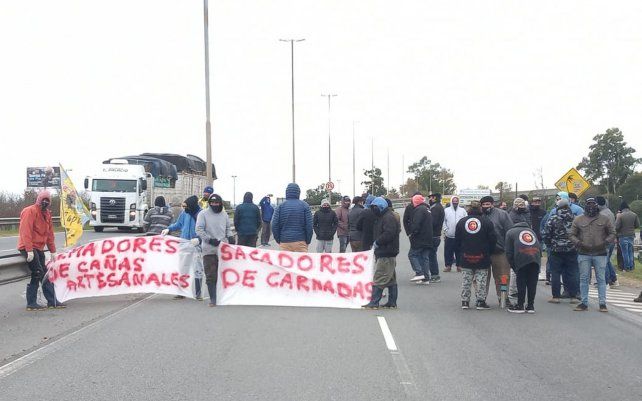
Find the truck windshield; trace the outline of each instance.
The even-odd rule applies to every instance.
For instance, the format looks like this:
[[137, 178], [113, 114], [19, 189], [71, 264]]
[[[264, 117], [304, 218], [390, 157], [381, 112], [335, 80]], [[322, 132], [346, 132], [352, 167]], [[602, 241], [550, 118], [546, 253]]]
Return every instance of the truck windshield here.
[[105, 179], [94, 179], [92, 183], [92, 190], [100, 192], [136, 192], [137, 186], [137, 180], [127, 180]]

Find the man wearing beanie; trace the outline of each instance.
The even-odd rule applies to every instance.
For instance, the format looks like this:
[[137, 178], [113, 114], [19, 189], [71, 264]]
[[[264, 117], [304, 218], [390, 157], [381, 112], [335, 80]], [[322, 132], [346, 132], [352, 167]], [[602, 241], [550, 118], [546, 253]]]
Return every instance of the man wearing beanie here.
[[[484, 196], [480, 201], [483, 214], [492, 222], [497, 242], [493, 252], [490, 257], [491, 259], [491, 271], [495, 282], [496, 292], [499, 301], [501, 295], [500, 285], [503, 275], [510, 279], [510, 266], [505, 254], [505, 241], [506, 233], [512, 228], [513, 224], [507, 212], [503, 210], [494, 207], [494, 200], [492, 196]], [[488, 275], [487, 290], [490, 282], [490, 275]], [[507, 299], [507, 306], [510, 307], [510, 303]]]
[[[406, 235], [410, 235], [410, 231], [412, 220], [412, 214], [415, 208], [413, 204], [412, 199], [411, 201], [406, 207], [404, 211], [403, 220], [403, 227], [406, 234]], [[413, 197], [418, 195], [422, 195], [421, 192], [414, 192]]]
[[441, 203], [441, 193], [434, 193], [429, 196], [429, 208], [432, 214], [433, 226], [433, 245], [429, 253], [429, 259], [430, 279], [432, 284], [440, 281], [439, 267], [437, 255], [437, 252], [441, 242], [442, 229], [444, 221], [444, 209]]
[[605, 280], [606, 260], [608, 252], [608, 244], [615, 242], [615, 228], [606, 216], [600, 214], [595, 198], [587, 198], [584, 214], [575, 218], [572, 224], [570, 238], [578, 251], [578, 259], [580, 274], [580, 282], [581, 302], [574, 310], [579, 311], [586, 311], [588, 307], [588, 291], [590, 283], [591, 267], [595, 268], [598, 287], [599, 310], [607, 313], [606, 300], [606, 285]]
[[630, 271], [634, 269], [634, 259], [633, 246], [635, 230], [640, 227], [640, 223], [638, 215], [632, 211], [631, 211], [626, 201], [622, 201], [619, 209], [620, 211], [617, 216], [615, 226], [618, 241], [621, 249], [623, 261], [623, 271]]
[[444, 272], [451, 272], [453, 262], [454, 261], [459, 273], [461, 270], [461, 261], [455, 250], [454, 243], [455, 245], [455, 230], [458, 223], [461, 219], [467, 216], [467, 212], [461, 207], [459, 207], [459, 197], [453, 196], [451, 199], [451, 205], [444, 210], [444, 218], [443, 229], [445, 233], [444, 258], [445, 262]]
[[278, 206], [274, 212], [272, 222], [272, 232], [275, 240], [282, 250], [293, 252], [308, 252], [308, 246], [312, 240], [313, 228], [313, 221], [311, 211], [309, 205], [305, 202], [299, 199], [300, 195], [300, 187], [295, 183], [289, 183], [286, 189], [286, 199], [282, 204]]
[[214, 193], [214, 189], [210, 186], [206, 186], [203, 190], [203, 194], [200, 200], [199, 201], [199, 205], [202, 210], [206, 210], [209, 206], [209, 200], [210, 196]]
[[[615, 287], [619, 286], [617, 279], [617, 275], [614, 267], [611, 261], [612, 254], [615, 247], [615, 243], [609, 244], [607, 258], [607, 263], [605, 277], [606, 283], [610, 285], [610, 287]], [[602, 196], [596, 196], [595, 198], [599, 208], [600, 214], [605, 216], [612, 222], [614, 226], [616, 221], [615, 216], [612, 211], [608, 207], [606, 198]], [[616, 235], [617, 233], [617, 227], [616, 229]]]
[[412, 219], [409, 231], [410, 249], [408, 256], [412, 267], [415, 272], [415, 276], [410, 281], [429, 285], [430, 281], [429, 254], [433, 244], [433, 233], [432, 216], [428, 208], [422, 195], [416, 195], [412, 197], [412, 202], [414, 209], [412, 212]]
[[526, 201], [519, 197], [514, 200], [512, 208], [509, 213], [509, 216], [514, 224], [518, 223], [523, 222], [527, 223], [530, 228], [531, 226], [531, 215], [529, 210], [528, 210]]
[[329, 199], [322, 199], [320, 210], [316, 211], [313, 218], [313, 228], [317, 238], [317, 253], [332, 253], [333, 239], [338, 227], [338, 219], [336, 213], [331, 209]]

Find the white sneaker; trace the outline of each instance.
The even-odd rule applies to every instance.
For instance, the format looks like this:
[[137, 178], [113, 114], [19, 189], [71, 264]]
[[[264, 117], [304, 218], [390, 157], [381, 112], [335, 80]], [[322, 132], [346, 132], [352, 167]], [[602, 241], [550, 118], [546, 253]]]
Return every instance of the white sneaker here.
[[420, 281], [425, 279], [425, 276], [423, 275], [416, 275], [409, 281], [414, 282]]
[[610, 288], [615, 288], [620, 286], [619, 282], [616, 280], [614, 283], [610, 284]]

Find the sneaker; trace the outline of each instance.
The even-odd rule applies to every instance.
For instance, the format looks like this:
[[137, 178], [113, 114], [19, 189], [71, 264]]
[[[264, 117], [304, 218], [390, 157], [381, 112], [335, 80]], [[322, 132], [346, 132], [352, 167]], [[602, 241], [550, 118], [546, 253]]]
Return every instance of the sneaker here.
[[534, 306], [532, 305], [528, 305], [526, 308], [526, 313], [530, 314], [534, 314], [535, 312]]
[[438, 276], [434, 277], [433, 276], [430, 280], [431, 283], [437, 283], [441, 281], [440, 277]]
[[588, 310], [588, 306], [582, 303], [579, 303], [574, 309], [574, 311], [586, 311]]
[[431, 284], [431, 282], [428, 278], [427, 280], [423, 280], [415, 282], [416, 284], [421, 285], [427, 285]]
[[477, 301], [476, 308], [478, 310], [486, 310], [490, 309], [490, 308], [485, 301]]
[[464, 309], [469, 309], [469, 301], [462, 301], [461, 304], [461, 308]]
[[181, 300], [185, 298], [186, 297], [179, 295], [177, 295], [173, 297], [173, 300]]
[[605, 304], [601, 304], [600, 306], [599, 304], [599, 311], [602, 312], [608, 312], [607, 306]]
[[196, 296], [195, 300], [196, 299], [198, 301], [203, 301], [203, 297], [201, 296]]
[[52, 309], [63, 309], [67, 308], [67, 305], [61, 302], [59, 302], [55, 304], [48, 304], [47, 308]]
[[362, 309], [371, 310], [377, 310], [379, 309], [379, 305], [367, 304], [362, 306]]
[[561, 302], [560, 298], [553, 297], [549, 299], [548, 302], [549, 303], [559, 304]]
[[211, 302], [207, 305], [210, 307], [216, 307], [216, 303], [212, 302]]
[[612, 289], [620, 286], [619, 282], [617, 280], [612, 283], [611, 283], [609, 287]]
[[411, 282], [415, 282], [420, 281], [425, 279], [425, 276], [423, 275], [415, 275], [414, 277], [410, 279]]
[[391, 304], [387, 303], [383, 305], [380, 307], [383, 309], [397, 309], [397, 305], [395, 304]]
[[640, 303], [642, 303], [642, 294], [640, 294], [640, 296], [636, 298], [633, 299], [633, 302]]
[[462, 272], [462, 268], [459, 266], [456, 267], [457, 272]]
[[520, 314], [525, 313], [523, 306], [515, 305], [507, 308], [508, 312]]
[[452, 269], [451, 266], [446, 266], [445, 268], [444, 266], [443, 272], [451, 272]]
[[42, 311], [47, 309], [47, 308], [41, 305], [37, 304], [32, 306], [27, 306], [26, 309], [28, 311]]

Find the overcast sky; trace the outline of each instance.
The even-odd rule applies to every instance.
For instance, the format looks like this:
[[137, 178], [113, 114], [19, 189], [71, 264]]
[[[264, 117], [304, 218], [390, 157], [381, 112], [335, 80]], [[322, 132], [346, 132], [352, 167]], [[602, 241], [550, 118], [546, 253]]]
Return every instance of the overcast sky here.
[[[457, 187], [493, 186], [499, 181], [519, 182], [520, 189], [534, 188], [534, 171], [542, 166], [548, 188], [587, 153], [593, 136], [617, 125], [642, 156], [642, 2], [638, 1], [350, 1], [211, 0], [210, 5], [210, 35], [213, 156], [219, 176], [214, 188], [226, 199], [232, 200], [232, 175], [237, 175], [237, 202], [247, 189], [259, 196], [269, 192], [281, 197], [291, 177], [290, 47], [278, 38], [306, 38], [295, 47], [297, 180], [304, 191], [328, 179], [328, 106], [321, 93], [338, 93], [332, 101], [332, 177], [342, 192], [352, 194], [352, 121], [357, 120], [357, 182], [363, 181], [362, 170], [370, 166], [370, 138], [375, 138], [374, 164], [382, 168], [387, 183], [387, 152], [390, 151], [390, 182], [397, 188], [403, 179], [402, 157], [407, 165], [424, 155], [454, 171]], [[83, 177], [105, 158], [149, 152], [193, 153], [205, 158], [205, 114], [203, 32], [203, 5], [201, 0], [24, 1], [0, 0], [0, 129], [3, 145], [1, 190], [20, 192], [25, 186], [25, 167], [64, 164], [80, 188]]]

